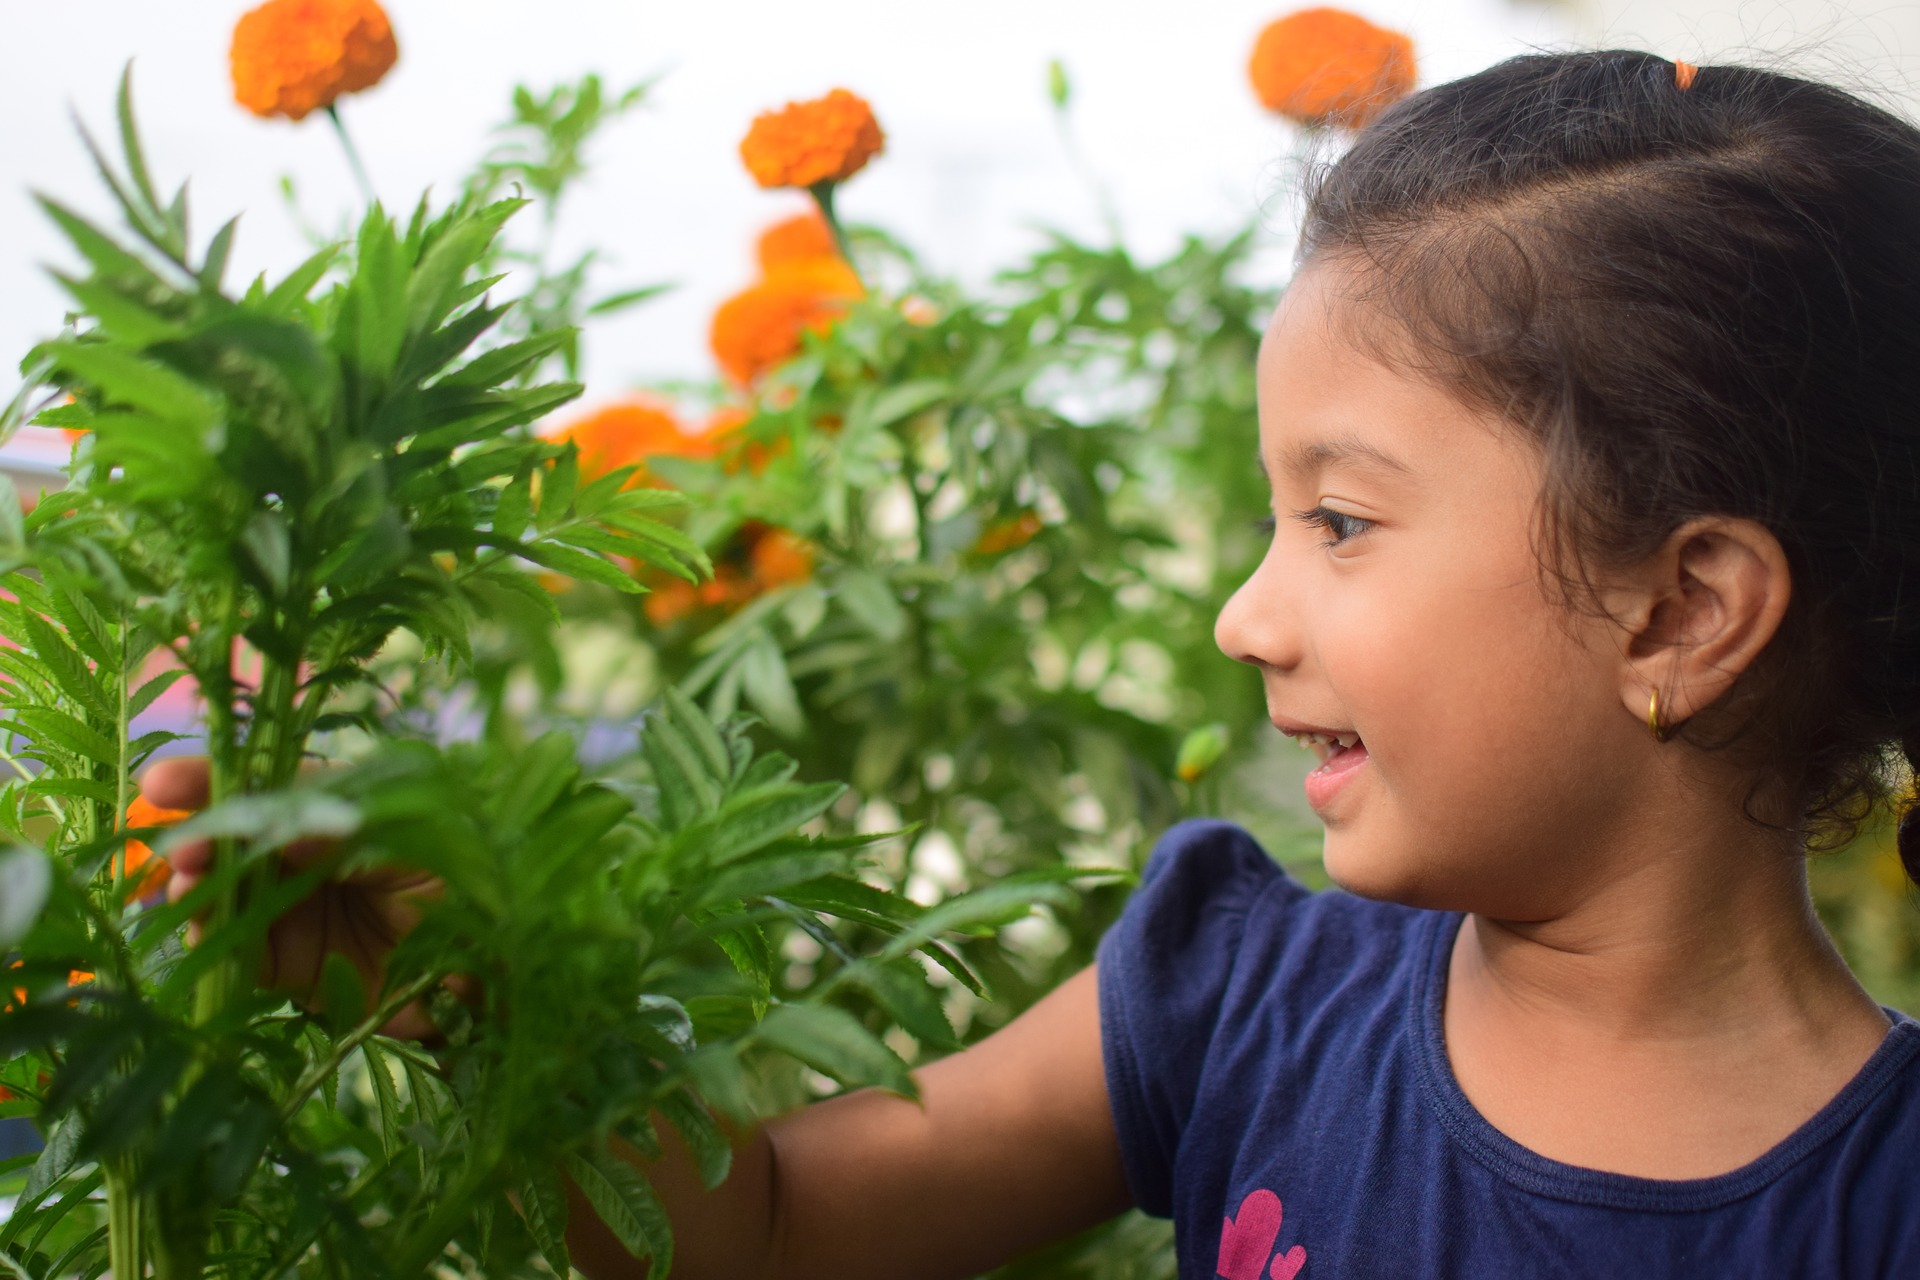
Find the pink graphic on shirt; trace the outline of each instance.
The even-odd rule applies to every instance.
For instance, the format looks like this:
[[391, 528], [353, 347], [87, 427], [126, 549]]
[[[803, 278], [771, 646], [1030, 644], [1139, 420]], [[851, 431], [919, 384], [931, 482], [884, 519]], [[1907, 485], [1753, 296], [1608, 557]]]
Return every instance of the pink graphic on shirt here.
[[1272, 1280], [1293, 1280], [1306, 1263], [1306, 1250], [1299, 1244], [1269, 1260], [1283, 1220], [1283, 1208], [1280, 1199], [1270, 1191], [1259, 1189], [1245, 1196], [1237, 1216], [1225, 1218], [1216, 1270], [1224, 1280], [1263, 1280], [1263, 1273]]

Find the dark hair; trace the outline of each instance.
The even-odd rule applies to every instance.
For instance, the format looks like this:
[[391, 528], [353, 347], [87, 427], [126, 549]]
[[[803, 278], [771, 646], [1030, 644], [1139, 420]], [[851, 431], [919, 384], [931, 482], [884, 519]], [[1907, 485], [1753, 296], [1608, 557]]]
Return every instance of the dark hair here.
[[[1300, 255], [1359, 260], [1368, 292], [1396, 318], [1397, 359], [1533, 433], [1546, 455], [1543, 561], [1573, 585], [1563, 566], [1627, 565], [1652, 553], [1689, 517], [1717, 514], [1755, 519], [1777, 536], [1792, 568], [1793, 596], [1779, 632], [1729, 695], [1682, 727], [1696, 746], [1734, 751], [1760, 775], [1745, 808], [1769, 785], [1796, 799], [1800, 827], [1812, 850], [1845, 844], [1892, 794], [1897, 750], [1920, 766], [1920, 129], [1832, 86], [1748, 66], [1706, 66], [1683, 90], [1673, 62], [1641, 52], [1615, 50], [1512, 58], [1476, 75], [1427, 89], [1387, 109], [1310, 188]], [[1900, 821], [1899, 852], [1910, 875], [1920, 880], [1920, 809]]]

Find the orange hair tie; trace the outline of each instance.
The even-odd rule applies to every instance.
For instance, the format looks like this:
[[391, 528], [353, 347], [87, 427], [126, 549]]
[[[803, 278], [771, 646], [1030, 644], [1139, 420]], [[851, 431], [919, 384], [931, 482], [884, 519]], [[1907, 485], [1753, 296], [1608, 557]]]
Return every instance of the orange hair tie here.
[[1684, 91], [1690, 89], [1700, 69], [1693, 64], [1683, 61], [1675, 60], [1674, 64], [1675, 72], [1675, 82], [1679, 90]]

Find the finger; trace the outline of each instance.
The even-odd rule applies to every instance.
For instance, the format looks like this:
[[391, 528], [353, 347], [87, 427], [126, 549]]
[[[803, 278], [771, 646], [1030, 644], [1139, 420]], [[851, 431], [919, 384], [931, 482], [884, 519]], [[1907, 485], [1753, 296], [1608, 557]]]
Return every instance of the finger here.
[[209, 760], [202, 756], [166, 758], [151, 765], [139, 778], [140, 791], [150, 802], [162, 808], [196, 810], [206, 807], [210, 797]]
[[164, 856], [172, 867], [176, 877], [184, 876], [196, 880], [208, 870], [213, 860], [213, 846], [210, 840], [196, 840], [182, 843], [169, 849]]

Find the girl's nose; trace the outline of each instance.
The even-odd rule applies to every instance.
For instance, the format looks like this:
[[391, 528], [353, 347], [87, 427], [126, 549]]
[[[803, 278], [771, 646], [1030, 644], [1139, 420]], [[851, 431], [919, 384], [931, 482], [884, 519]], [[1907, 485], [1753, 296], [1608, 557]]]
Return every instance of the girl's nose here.
[[1292, 669], [1299, 662], [1301, 640], [1293, 601], [1285, 590], [1278, 570], [1269, 554], [1229, 599], [1217, 617], [1214, 635], [1217, 646], [1233, 660], [1283, 672]]

